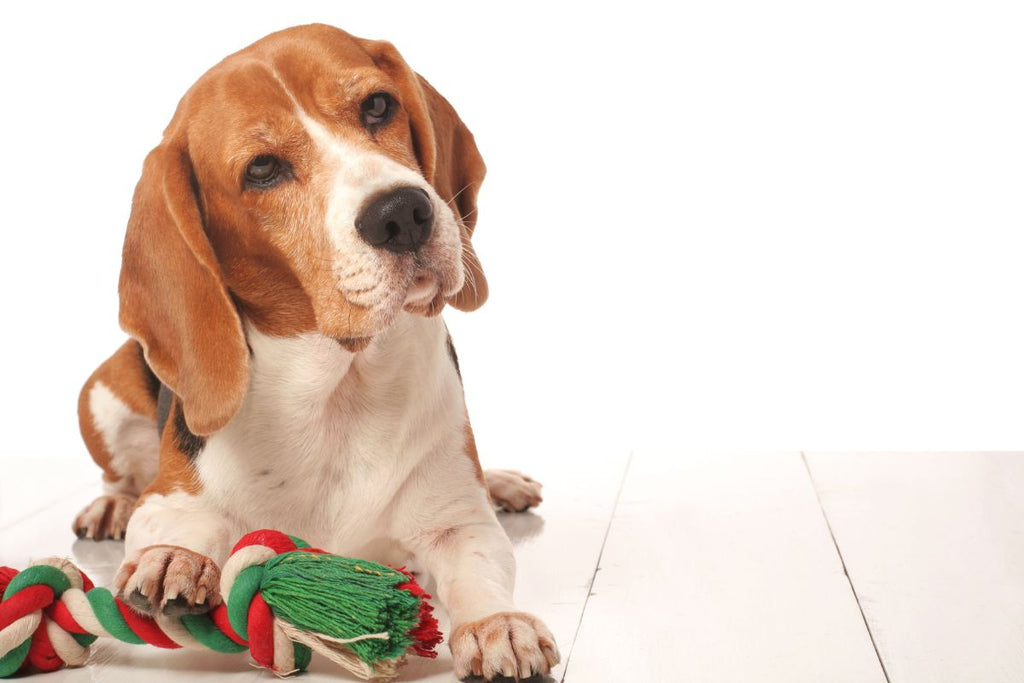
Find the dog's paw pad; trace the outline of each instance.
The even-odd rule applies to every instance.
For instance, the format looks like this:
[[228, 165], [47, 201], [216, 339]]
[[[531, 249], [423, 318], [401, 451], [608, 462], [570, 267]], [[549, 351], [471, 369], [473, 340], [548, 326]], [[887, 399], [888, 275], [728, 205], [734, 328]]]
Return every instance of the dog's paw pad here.
[[220, 604], [219, 585], [220, 576], [219, 569], [212, 560], [195, 552], [176, 546], [151, 546], [144, 549], [137, 560], [123, 563], [114, 582], [120, 596], [137, 611], [152, 615], [159, 611], [169, 616], [204, 613]]
[[454, 629], [450, 642], [456, 676], [463, 679], [471, 675], [482, 676], [489, 681], [500, 676], [519, 680], [540, 674], [547, 674], [558, 663], [560, 656], [553, 637], [543, 622], [530, 614], [513, 612], [495, 614], [477, 621], [459, 625]]
[[133, 496], [122, 494], [100, 496], [82, 510], [76, 517], [72, 525], [72, 529], [78, 537], [88, 539], [100, 541], [109, 539], [120, 540], [124, 538], [126, 528], [134, 508], [137, 498]]

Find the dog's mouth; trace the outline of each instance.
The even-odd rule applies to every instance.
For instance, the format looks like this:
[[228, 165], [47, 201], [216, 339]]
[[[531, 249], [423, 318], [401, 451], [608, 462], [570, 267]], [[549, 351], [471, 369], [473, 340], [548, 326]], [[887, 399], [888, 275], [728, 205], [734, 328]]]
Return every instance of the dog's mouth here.
[[443, 307], [445, 299], [439, 279], [435, 271], [420, 268], [415, 272], [403, 303], [403, 310], [413, 314], [431, 316], [438, 314]]
[[418, 269], [414, 274], [404, 302], [405, 306], [415, 305], [419, 305], [435, 296], [438, 290], [438, 286], [437, 277], [434, 272], [424, 269]]
[[[436, 315], [443, 309], [446, 299], [438, 276], [434, 271], [420, 268], [416, 270], [412, 277], [403, 301], [399, 299], [402, 309], [409, 313], [429, 317]], [[362, 352], [372, 342], [373, 336], [334, 337], [335, 341], [343, 348], [353, 353]], [[382, 311], [380, 306], [376, 313], [390, 319], [394, 314], [387, 314], [388, 306]]]
[[[459, 290], [461, 278], [452, 269], [433, 262], [428, 263], [410, 260], [403, 264], [394, 264], [390, 269], [378, 271], [370, 276], [363, 270], [364, 287], [347, 289], [340, 287], [338, 292], [346, 303], [322, 318], [321, 325], [330, 320], [322, 329], [325, 334], [333, 338], [346, 350], [357, 352], [364, 350], [375, 335], [389, 328], [401, 311], [424, 317], [432, 317], [441, 313], [449, 297]], [[356, 319], [345, 312], [350, 310], [360, 311]]]
[[[412, 314], [427, 317], [435, 316], [443, 310], [448, 296], [451, 296], [451, 286], [444, 286], [442, 278], [433, 270], [425, 268], [418, 268], [413, 275], [403, 300], [399, 299], [402, 310]], [[357, 353], [366, 349], [373, 339], [373, 335], [365, 336], [334, 337], [335, 341], [343, 348], [353, 353]], [[388, 319], [388, 325], [393, 315], [386, 312], [390, 307], [378, 308], [377, 313]]]

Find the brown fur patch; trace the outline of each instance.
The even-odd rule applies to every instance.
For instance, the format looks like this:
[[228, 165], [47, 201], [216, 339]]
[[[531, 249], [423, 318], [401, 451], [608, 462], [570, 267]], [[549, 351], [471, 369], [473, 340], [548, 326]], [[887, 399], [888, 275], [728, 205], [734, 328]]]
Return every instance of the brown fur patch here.
[[186, 140], [172, 134], [179, 128], [173, 122], [163, 144], [148, 155], [135, 193], [124, 244], [119, 290], [121, 326], [144, 346], [147, 362], [164, 383], [183, 401], [190, 430], [205, 435], [220, 428], [234, 415], [243, 398], [248, 380], [248, 355], [241, 323], [207, 236]]
[[362, 338], [358, 338], [336, 339], [337, 343], [345, 349], [352, 353], [357, 353], [366, 349], [372, 341], [373, 337], [366, 337]]
[[198, 475], [194, 468], [193, 460], [194, 456], [186, 452], [184, 448], [187, 444], [182, 444], [174, 424], [179, 418], [181, 407], [179, 402], [175, 401], [172, 407], [170, 416], [161, 436], [159, 468], [157, 476], [138, 499], [140, 504], [150, 494], [167, 494], [174, 491], [181, 491], [194, 495], [203, 490]]
[[473, 465], [477, 480], [486, 488], [487, 485], [481, 465], [479, 461], [475, 438], [469, 419], [467, 414], [465, 426], [466, 446], [466, 452]]
[[[130, 473], [117, 471], [113, 468], [111, 455], [92, 415], [90, 404], [91, 393], [97, 382], [101, 382], [134, 413], [151, 418], [156, 422], [156, 398], [152, 393], [151, 372], [144, 362], [139, 344], [133, 340], [128, 340], [89, 377], [79, 394], [78, 415], [81, 435], [92, 458], [103, 471], [103, 479], [111, 483], [119, 481]], [[146, 482], [138, 482], [143, 487]]]

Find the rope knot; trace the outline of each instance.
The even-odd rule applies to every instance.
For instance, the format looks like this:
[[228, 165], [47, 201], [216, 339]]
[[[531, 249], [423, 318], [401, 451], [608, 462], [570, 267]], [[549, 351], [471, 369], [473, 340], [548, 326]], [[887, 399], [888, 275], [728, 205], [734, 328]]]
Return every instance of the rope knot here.
[[303, 541], [274, 530], [260, 530], [245, 535], [236, 544], [221, 574], [221, 592], [225, 603], [217, 609], [221, 621], [226, 614], [226, 623], [238, 638], [237, 642], [246, 644], [253, 659], [259, 666], [271, 669], [284, 677], [307, 667], [310, 659], [310, 648], [289, 638], [280, 620], [276, 620], [263, 595], [263, 584], [267, 576], [266, 565], [272, 558], [309, 546]]
[[241, 638], [247, 639], [254, 661], [283, 675], [305, 667], [312, 649], [363, 678], [393, 678], [407, 651], [426, 657], [437, 657], [434, 649], [442, 640], [426, 593], [406, 571], [369, 562], [339, 557], [309, 546], [303, 541], [276, 531], [262, 530], [248, 534], [237, 543], [222, 573], [221, 586], [230, 625]]
[[159, 614], [152, 618], [136, 612], [104, 588], [94, 586], [85, 575], [66, 559], [47, 559], [21, 572], [0, 566], [0, 679], [32, 667], [43, 672], [86, 663], [89, 645], [100, 635], [135, 644], [149, 644], [164, 648], [199, 647], [226, 653], [249, 652], [257, 664], [284, 676], [304, 670], [315, 650], [363, 678], [392, 678], [408, 652], [432, 658], [441, 638], [427, 595], [408, 572], [375, 563], [334, 556], [278, 531], [262, 530], [248, 534], [237, 543], [221, 574], [221, 590], [225, 602], [209, 613], [174, 618]]
[[59, 558], [50, 558], [19, 572], [8, 567], [0, 567], [0, 590], [2, 597], [0, 604], [0, 677], [7, 677], [31, 665], [41, 671], [53, 671], [68, 663], [79, 663], [85, 660], [81, 653], [91, 640], [87, 637], [81, 638], [85, 643], [78, 642], [52, 620], [66, 591], [92, 588], [92, 584], [70, 561]]

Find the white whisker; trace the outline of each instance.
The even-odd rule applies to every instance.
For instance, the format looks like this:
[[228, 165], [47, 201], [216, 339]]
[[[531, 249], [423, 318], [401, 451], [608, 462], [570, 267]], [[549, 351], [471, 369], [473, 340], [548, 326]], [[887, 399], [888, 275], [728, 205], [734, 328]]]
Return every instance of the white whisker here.
[[446, 203], [450, 205], [467, 189], [472, 185], [472, 183], [468, 183], [454, 194]]

